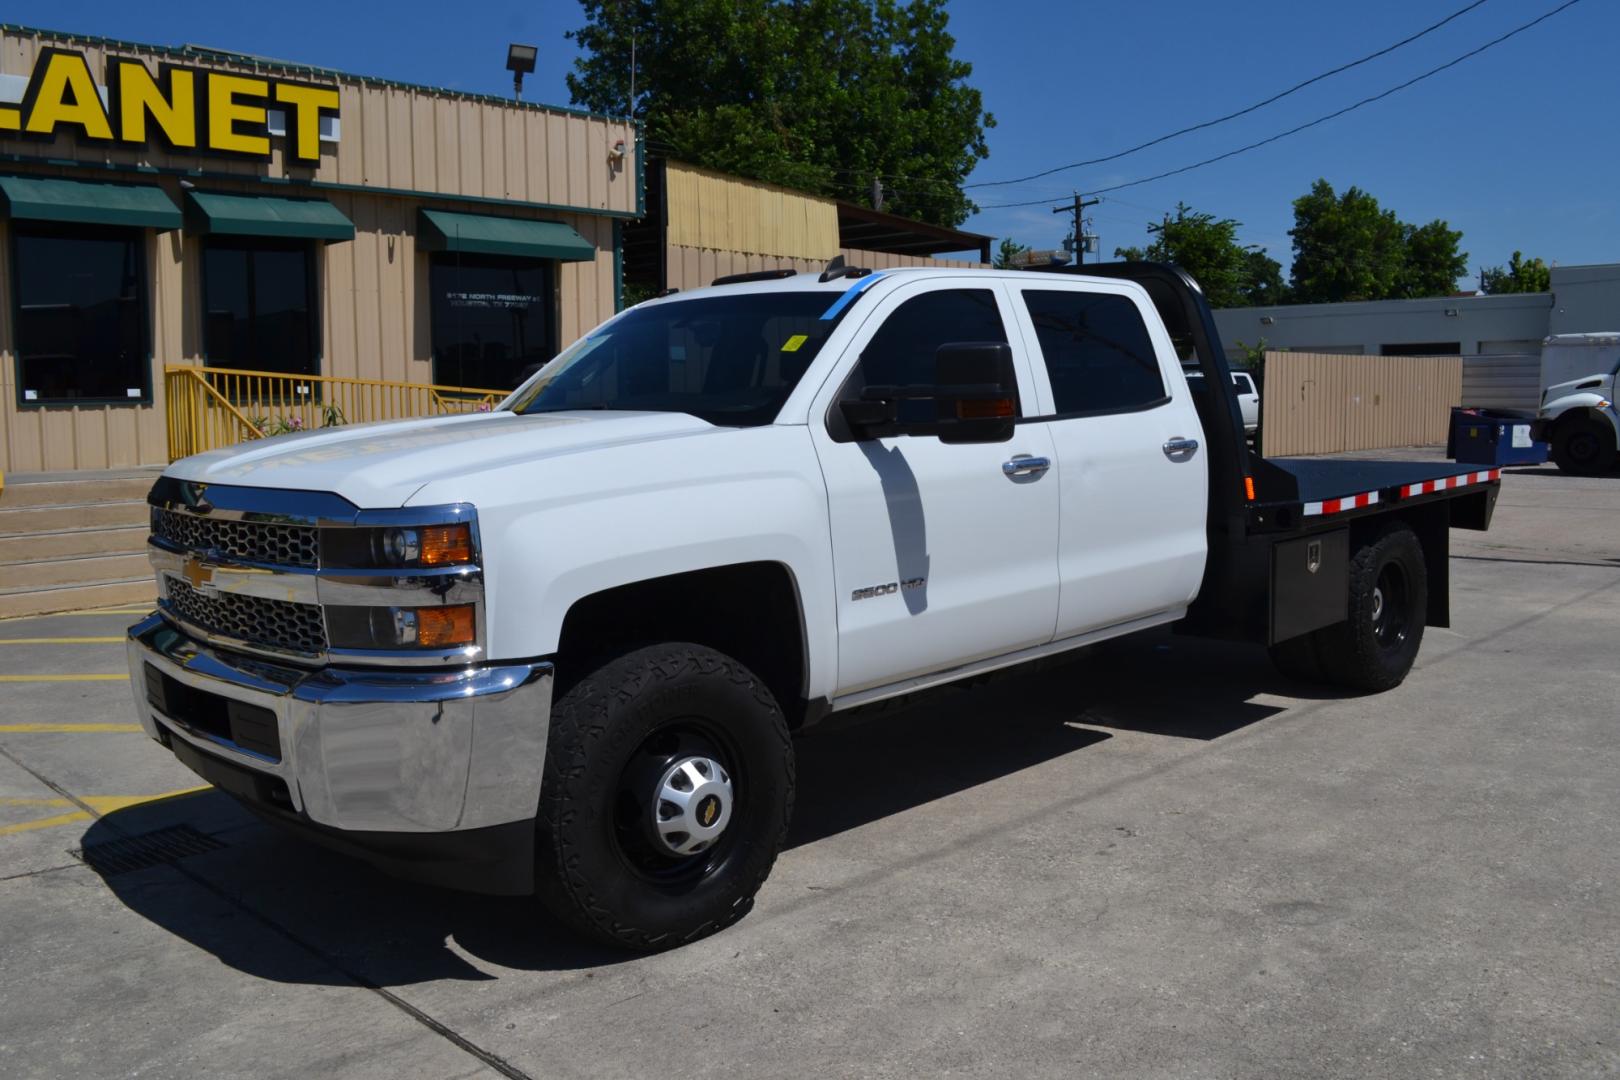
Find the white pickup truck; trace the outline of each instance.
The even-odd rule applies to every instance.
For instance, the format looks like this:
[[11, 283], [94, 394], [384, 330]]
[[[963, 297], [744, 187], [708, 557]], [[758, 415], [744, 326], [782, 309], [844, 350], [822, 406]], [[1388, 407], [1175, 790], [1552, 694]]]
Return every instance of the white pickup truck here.
[[[175, 462], [152, 489], [152, 551], [160, 609], [130, 630], [128, 650], [136, 707], [147, 732], [201, 775], [268, 818], [400, 874], [488, 892], [537, 893], [554, 915], [586, 933], [633, 948], [664, 948], [725, 927], [747, 912], [783, 841], [795, 792], [793, 732], [827, 715], [1164, 624], [1266, 644], [1285, 672], [1367, 692], [1395, 687], [1411, 668], [1425, 625], [1448, 624], [1448, 528], [1487, 529], [1499, 486], [1498, 473], [1414, 463], [1266, 461], [1247, 448], [1225, 357], [1197, 284], [1170, 266], [1112, 263], [1077, 274], [931, 269], [752, 275], [633, 306], [569, 347], [491, 413], [326, 430], [249, 443]], [[1178, 358], [1192, 350], [1211, 390], [1191, 391]]]

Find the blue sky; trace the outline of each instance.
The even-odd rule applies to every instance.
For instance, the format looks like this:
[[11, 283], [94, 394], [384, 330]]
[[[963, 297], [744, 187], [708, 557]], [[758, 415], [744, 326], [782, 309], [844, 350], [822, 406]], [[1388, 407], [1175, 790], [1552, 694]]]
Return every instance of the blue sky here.
[[[1569, 10], [1482, 55], [1385, 100], [1270, 146], [1194, 172], [1111, 194], [1092, 213], [1104, 249], [1145, 242], [1145, 225], [1179, 201], [1244, 223], [1239, 235], [1288, 264], [1292, 200], [1322, 176], [1339, 188], [1359, 184], [1409, 222], [1443, 218], [1462, 231], [1471, 266], [1505, 263], [1514, 248], [1563, 264], [1620, 261], [1620, 102], [1615, 71], [1620, 9], [1616, 0], [1583, 0]], [[989, 134], [991, 154], [971, 180], [1000, 180], [1107, 153], [1241, 107], [1324, 70], [1390, 44], [1462, 7], [1466, 0], [1360, 0], [1355, 5], [1306, 0], [1098, 3], [1075, 0], [958, 0], [950, 4], [952, 31], [998, 124]], [[394, 78], [491, 93], [510, 92], [503, 56], [509, 40], [539, 45], [539, 70], [526, 81], [526, 98], [567, 104], [565, 76], [575, 52], [563, 34], [583, 21], [575, 0], [461, 4], [407, 0], [384, 5], [282, 2], [268, 6], [172, 0], [164, 4], [9, 0], [5, 21], [163, 44], [197, 43]], [[1555, 7], [1560, 0], [1490, 0], [1435, 33], [1374, 62], [1320, 83], [1248, 116], [1105, 165], [1011, 186], [973, 189], [982, 205], [1067, 196], [1184, 165], [1278, 132], [1404, 81]], [[1066, 220], [1042, 206], [984, 210], [964, 227], [1043, 247], [1058, 243]]]

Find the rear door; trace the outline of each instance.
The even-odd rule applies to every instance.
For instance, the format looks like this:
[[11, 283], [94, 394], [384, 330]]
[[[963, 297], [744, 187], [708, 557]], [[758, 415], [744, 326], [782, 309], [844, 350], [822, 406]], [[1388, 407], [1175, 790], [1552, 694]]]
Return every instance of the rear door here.
[[1048, 427], [1056, 450], [1061, 512], [1058, 560], [1060, 592], [1055, 636], [1059, 639], [1140, 620], [1164, 621], [1181, 616], [1197, 592], [1207, 553], [1208, 466], [1201, 427], [1170, 339], [1142, 289], [1125, 283], [1074, 283], [1048, 279], [1013, 287], [1015, 314], [1032, 356], [1040, 398], [1039, 421]]
[[865, 385], [916, 385], [933, 383], [935, 351], [946, 343], [1006, 341], [1013, 346], [1021, 412], [1031, 412], [1037, 395], [1029, 361], [1013, 323], [1007, 293], [995, 279], [952, 274], [949, 280], [912, 281], [883, 294], [810, 409], [810, 430], [828, 490], [839, 635], [838, 695], [847, 695], [1050, 641], [1057, 613], [1058, 485], [1051, 472], [1052, 440], [1044, 422], [1018, 424], [1013, 440], [1004, 443], [946, 444], [933, 434], [849, 441], [827, 419], [837, 400]]

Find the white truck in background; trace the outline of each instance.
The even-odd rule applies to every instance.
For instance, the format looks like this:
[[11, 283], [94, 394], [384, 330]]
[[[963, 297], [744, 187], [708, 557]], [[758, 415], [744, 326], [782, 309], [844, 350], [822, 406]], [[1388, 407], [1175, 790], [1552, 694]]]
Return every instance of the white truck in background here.
[[1620, 366], [1620, 331], [1554, 335], [1544, 340], [1541, 363], [1542, 397], [1531, 437], [1549, 442], [1552, 459], [1561, 471], [1579, 475], [1600, 475], [1614, 468], [1620, 443], [1620, 407], [1616, 403], [1616, 384]]
[[[593, 937], [635, 949], [666, 948], [727, 926], [747, 913], [785, 838], [795, 790], [793, 733], [825, 716], [1161, 625], [1266, 645], [1284, 673], [1364, 692], [1387, 690], [1407, 677], [1427, 625], [1449, 626], [1449, 529], [1488, 529], [1500, 484], [1498, 471], [1409, 461], [1266, 460], [1248, 447], [1231, 372], [1201, 290], [1176, 268], [1138, 262], [1084, 266], [1084, 274], [925, 268], [874, 272], [837, 263], [822, 274], [753, 273], [630, 307], [568, 348], [491, 413], [339, 428], [257, 441], [175, 462], [149, 495], [159, 610], [129, 630], [128, 655], [137, 715], [148, 734], [195, 771], [270, 821], [409, 877], [491, 892], [537, 893], [555, 917]], [[1190, 349], [1201, 375], [1189, 383], [1178, 358]]]

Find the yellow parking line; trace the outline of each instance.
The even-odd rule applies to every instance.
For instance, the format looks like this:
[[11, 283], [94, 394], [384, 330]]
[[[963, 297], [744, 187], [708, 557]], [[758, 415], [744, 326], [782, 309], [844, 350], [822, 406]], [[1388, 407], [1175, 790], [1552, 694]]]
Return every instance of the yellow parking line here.
[[90, 733], [137, 732], [143, 730], [139, 724], [114, 723], [18, 723], [14, 724], [0, 724], [0, 733]]
[[52, 675], [0, 675], [0, 683], [61, 682], [90, 681], [118, 681], [127, 680], [130, 676], [123, 674], [54, 674]]
[[91, 820], [92, 815], [85, 811], [80, 810], [57, 816], [9, 825], [0, 826], [0, 836], [10, 835], [33, 830], [52, 827], [65, 824]]
[[91, 636], [87, 637], [48, 637], [0, 639], [0, 645], [94, 644], [117, 643], [127, 640], [124, 636]]
[[[142, 804], [195, 794], [210, 790], [209, 784], [147, 796], [84, 796], [81, 801], [93, 809], [96, 815], [102, 815]], [[0, 836], [91, 820], [94, 815], [84, 810], [76, 810], [71, 812], [36, 820], [0, 826]], [[15, 805], [33, 805], [55, 808], [75, 805], [70, 800], [61, 798], [30, 799], [26, 798], [0, 798], [0, 806]]]

